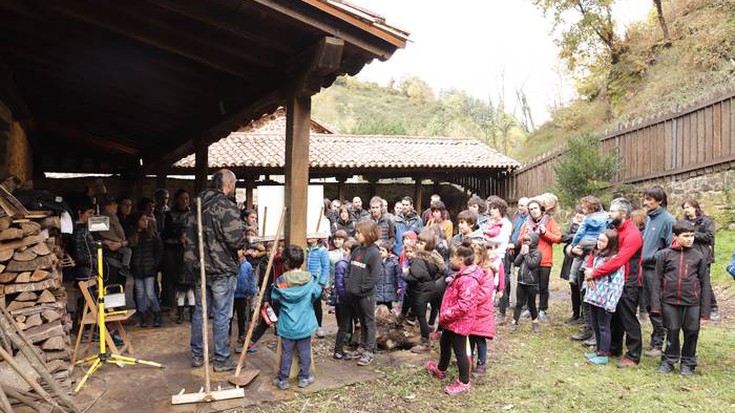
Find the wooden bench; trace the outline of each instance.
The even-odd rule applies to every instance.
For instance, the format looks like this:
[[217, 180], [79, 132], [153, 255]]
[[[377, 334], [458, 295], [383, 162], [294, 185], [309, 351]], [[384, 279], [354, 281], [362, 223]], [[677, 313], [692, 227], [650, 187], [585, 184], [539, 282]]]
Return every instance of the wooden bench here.
[[[90, 288], [97, 285], [97, 278], [92, 279], [79, 281], [78, 285], [84, 299], [84, 303], [75, 344], [71, 360], [72, 364], [76, 362], [79, 348], [85, 327], [89, 325], [87, 341], [85, 346], [81, 353], [83, 357], [92, 345], [92, 338], [97, 326], [98, 321], [97, 317], [98, 305], [97, 296], [93, 297], [90, 293]], [[131, 355], [134, 352], [132, 344], [123, 326], [122, 322], [131, 318], [137, 312], [133, 308], [123, 312], [113, 311], [114, 314], [106, 315], [105, 319], [106, 323], [105, 327], [106, 331], [104, 335], [106, 343], [110, 353], [119, 354], [126, 352]], [[123, 340], [123, 345], [118, 347], [110, 335], [107, 325], [112, 322]]]

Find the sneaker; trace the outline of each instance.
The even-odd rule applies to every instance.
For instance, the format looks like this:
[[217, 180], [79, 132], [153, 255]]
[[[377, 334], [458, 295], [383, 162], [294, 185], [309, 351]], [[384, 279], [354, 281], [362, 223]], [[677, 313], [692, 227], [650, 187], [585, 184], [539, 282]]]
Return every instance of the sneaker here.
[[719, 321], [721, 317], [718, 311], [718, 309], [712, 309], [711, 313], [710, 314], [710, 321]]
[[664, 374], [668, 374], [672, 372], [673, 372], [674, 368], [673, 367], [670, 363], [666, 362], [662, 362], [657, 370], [657, 372]]
[[662, 350], [658, 348], [654, 347], [653, 347], [648, 350], [644, 351], [644, 355], [648, 357], [651, 357], [656, 358], [661, 356], [662, 354]]
[[597, 344], [595, 336], [594, 335], [592, 336], [586, 340], [585, 340], [581, 343], [586, 346], [593, 347], [595, 347]]
[[335, 351], [333, 354], [333, 358], [339, 360], [341, 360], [345, 358], [345, 356], [343, 352], [341, 351]]
[[572, 340], [579, 341], [583, 341], [588, 339], [593, 336], [591, 329], [586, 328], [582, 328], [578, 333], [574, 334], [569, 338]]
[[242, 353], [243, 349], [243, 343], [238, 342], [236, 345], [235, 349], [235, 353], [239, 354]]
[[317, 339], [318, 338], [325, 338], [326, 336], [325, 331], [322, 329], [324, 328], [319, 327], [316, 332]]
[[365, 351], [364, 353], [363, 351], [362, 357], [358, 360], [357, 365], [360, 366], [366, 366], [372, 363], [374, 359], [374, 356], [372, 352]]
[[306, 378], [299, 378], [298, 381], [298, 387], [301, 388], [305, 388], [314, 383], [315, 381], [315, 377], [312, 373]]
[[344, 359], [348, 360], [352, 360], [361, 358], [363, 351], [361, 348], [356, 349], [358, 350], [344, 352]]
[[464, 393], [469, 393], [471, 389], [470, 383], [465, 384], [457, 380], [455, 382], [449, 385], [444, 388], [445, 393], [452, 395], [456, 395]]
[[695, 368], [687, 365], [683, 365], [681, 366], [680, 375], [683, 376], [690, 376], [694, 375], [694, 372]]
[[483, 377], [486, 373], [486, 367], [485, 363], [482, 363], [478, 362], [472, 374], [476, 377]]
[[203, 366], [204, 363], [203, 356], [199, 355], [200, 356], [193, 356], [192, 359], [191, 366], [195, 368], [197, 368]]
[[286, 390], [290, 388], [290, 384], [288, 380], [288, 379], [279, 380], [277, 376], [273, 381], [274, 386], [281, 390]]
[[585, 359], [588, 360], [597, 356], [598, 354], [595, 352], [585, 352], [584, 355]]
[[547, 321], [548, 318], [547, 315], [546, 311], [543, 311], [543, 310], [539, 312], [538, 317], [539, 321]]
[[521, 315], [520, 318], [523, 319], [530, 319], [531, 316], [529, 310], [524, 310]]
[[213, 367], [213, 371], [218, 372], [231, 371], [236, 369], [238, 364], [237, 360], [232, 357], [228, 357], [227, 359], [221, 362], [214, 362]]
[[431, 333], [429, 337], [432, 340], [440, 340], [441, 338], [442, 333], [441, 331], [438, 331]]
[[538, 322], [534, 322], [533, 324], [532, 322], [532, 331], [537, 334], [541, 332], [540, 326]]
[[[412, 326], [416, 326], [416, 321], [414, 320], [409, 319], [405, 319], [404, 322], [409, 325]], [[356, 326], [356, 328], [359, 328], [359, 326]]]
[[515, 333], [518, 329], [518, 324], [514, 322], [512, 323], [511, 323], [509, 327], [509, 331], [512, 333]]
[[414, 346], [409, 350], [413, 353], [421, 354], [419, 353], [429, 353], [431, 350], [431, 346], [427, 339], [426, 341], [422, 340], [422, 343]]
[[425, 369], [429, 371], [432, 375], [438, 379], [442, 380], [446, 378], [446, 372], [444, 371], [439, 370], [437, 364], [433, 361], [428, 361], [425, 365]]
[[627, 368], [637, 367], [639, 363], [627, 357], [623, 357], [618, 361], [617, 366], [617, 367], [622, 369]]
[[587, 364], [594, 365], [607, 365], [609, 360], [607, 356], [597, 355], [596, 356], [591, 358], [586, 361]]
[[116, 331], [112, 331], [114, 332], [109, 333], [113, 341], [116, 346], [121, 346], [124, 344], [125, 344], [122, 338], [118, 332]]

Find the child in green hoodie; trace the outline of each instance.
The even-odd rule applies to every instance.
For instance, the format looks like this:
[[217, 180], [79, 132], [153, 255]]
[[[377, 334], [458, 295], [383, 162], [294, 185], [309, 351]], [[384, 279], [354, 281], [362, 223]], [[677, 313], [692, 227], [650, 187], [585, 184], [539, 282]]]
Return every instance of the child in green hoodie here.
[[289, 374], [293, 359], [294, 351], [298, 351], [299, 359], [299, 372], [298, 387], [303, 388], [309, 386], [316, 380], [310, 371], [311, 357], [311, 335], [319, 328], [312, 304], [321, 297], [322, 289], [317, 280], [308, 272], [300, 269], [304, 262], [304, 252], [302, 248], [296, 245], [288, 245], [281, 254], [285, 271], [274, 283], [271, 293], [271, 302], [281, 304], [278, 316], [278, 331], [281, 339], [282, 351], [279, 372], [273, 383], [280, 389], [284, 390], [289, 388]]

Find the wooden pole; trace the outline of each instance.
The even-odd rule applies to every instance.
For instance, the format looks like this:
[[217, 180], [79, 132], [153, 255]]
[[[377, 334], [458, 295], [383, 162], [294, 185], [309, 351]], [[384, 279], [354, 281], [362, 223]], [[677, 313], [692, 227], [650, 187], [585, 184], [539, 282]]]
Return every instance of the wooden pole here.
[[208, 175], [208, 146], [203, 139], [197, 139], [195, 142], [195, 190], [196, 194], [200, 194], [206, 187]]
[[205, 394], [211, 393], [209, 365], [208, 323], [207, 311], [206, 276], [204, 252], [202, 221], [202, 211], [201, 207], [202, 203], [201, 197], [197, 197], [197, 218], [198, 232], [199, 254], [201, 293], [201, 306], [202, 326], [203, 356], [205, 379]]
[[56, 408], [63, 412], [67, 411], [59, 405], [43, 387], [26, 373], [10, 354], [0, 347], [0, 358], [4, 359], [11, 368], [25, 381], [47, 402]]
[[287, 99], [287, 107], [285, 169], [285, 203], [288, 207], [285, 230], [287, 244], [294, 244], [306, 249], [307, 215], [308, 198], [309, 166], [310, 129], [311, 121], [311, 97], [295, 94]]
[[[243, 350], [239, 358], [235, 374], [235, 377], [239, 376], [241, 370], [248, 352], [248, 348], [255, 326], [259, 320], [260, 314], [260, 310], [262, 303], [262, 299], [269, 281], [271, 271], [276, 251], [278, 250], [277, 245], [274, 245], [270, 253], [269, 258], [260, 288], [252, 319], [247, 332], [245, 340], [243, 344]], [[276, 243], [283, 231], [287, 208], [283, 207], [276, 234]]]
[[3, 386], [0, 385], [0, 408], [2, 408], [3, 412], [8, 413], [14, 413], [14, 411], [5, 391], [4, 392]]
[[4, 385], [0, 385], [0, 386], [5, 392], [7, 396], [17, 400], [22, 403], [34, 410], [40, 413], [46, 413], [49, 409], [43, 409], [42, 406], [37, 403], [38, 399], [37, 395], [31, 393], [23, 392], [10, 386]]
[[265, 236], [266, 234], [266, 229], [268, 210], [268, 205], [264, 206], [263, 216], [264, 217], [259, 217], [260, 220], [262, 218], [262, 232], [261, 236]]
[[317, 233], [319, 232], [322, 219], [324, 216], [324, 209], [323, 205], [320, 209], [320, 211], [317, 223], [315, 232]]
[[414, 195], [415, 203], [415, 209], [420, 218], [423, 211], [422, 204], [423, 190], [422, 181], [420, 177], [415, 177], [415, 191]]

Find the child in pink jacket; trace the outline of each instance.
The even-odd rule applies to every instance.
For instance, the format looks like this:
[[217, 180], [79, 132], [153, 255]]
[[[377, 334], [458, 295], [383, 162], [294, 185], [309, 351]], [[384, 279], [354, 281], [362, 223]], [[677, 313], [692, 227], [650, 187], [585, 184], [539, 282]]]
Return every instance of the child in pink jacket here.
[[469, 341], [469, 336], [475, 326], [480, 282], [484, 275], [484, 270], [474, 264], [474, 251], [470, 241], [465, 241], [460, 245], [452, 248], [450, 261], [452, 268], [458, 270], [453, 276], [447, 277], [447, 287], [441, 304], [440, 317], [440, 323], [444, 328], [440, 342], [440, 360], [438, 365], [432, 361], [427, 362], [426, 369], [439, 379], [445, 378], [452, 350], [456, 356], [459, 372], [459, 378], [453, 383], [445, 387], [445, 393], [452, 395], [466, 393], [471, 390], [470, 381], [471, 359]]

